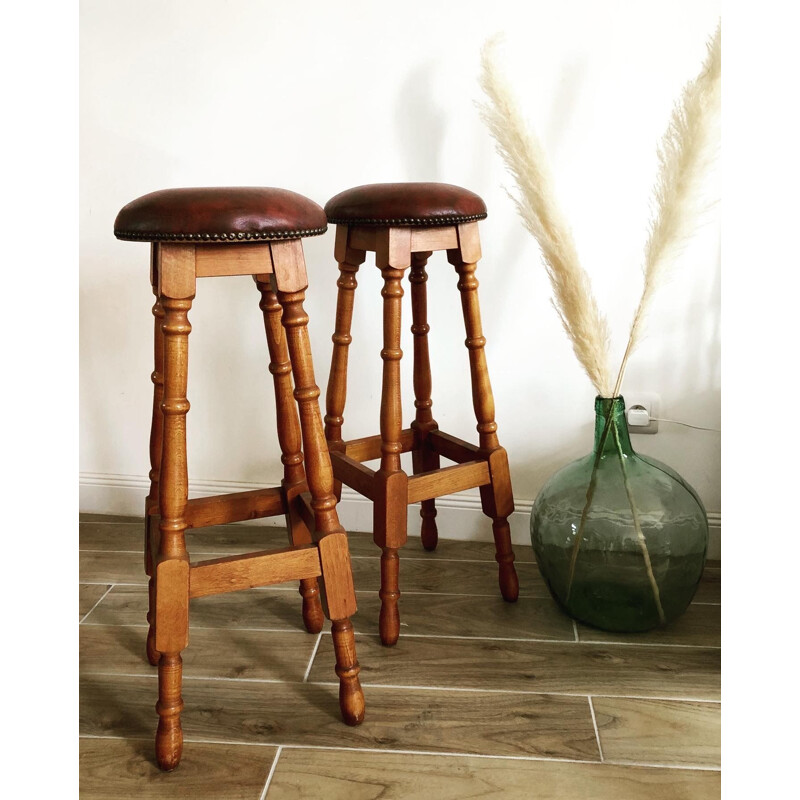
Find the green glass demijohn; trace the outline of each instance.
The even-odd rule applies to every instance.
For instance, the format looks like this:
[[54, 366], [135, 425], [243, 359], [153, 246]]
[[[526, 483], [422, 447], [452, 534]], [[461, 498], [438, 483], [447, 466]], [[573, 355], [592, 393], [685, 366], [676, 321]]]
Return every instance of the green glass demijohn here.
[[552, 476], [536, 498], [531, 515], [531, 537], [537, 563], [554, 599], [575, 620], [608, 631], [645, 631], [668, 623], [685, 611], [695, 593], [703, 571], [708, 541], [708, 526], [705, 510], [695, 490], [671, 468], [653, 459], [635, 453], [631, 445], [625, 414], [624, 398], [596, 398], [595, 452], [564, 467]]

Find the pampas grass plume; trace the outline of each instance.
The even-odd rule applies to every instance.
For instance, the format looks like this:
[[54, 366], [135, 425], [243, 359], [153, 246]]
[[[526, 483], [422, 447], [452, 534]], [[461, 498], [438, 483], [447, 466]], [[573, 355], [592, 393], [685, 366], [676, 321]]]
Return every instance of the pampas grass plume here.
[[505, 80], [500, 74], [495, 55], [500, 39], [496, 36], [487, 41], [482, 51], [481, 86], [491, 102], [479, 106], [481, 116], [495, 139], [498, 151], [519, 188], [519, 197], [511, 197], [525, 226], [538, 242], [553, 291], [553, 303], [580, 363], [599, 394], [608, 397], [612, 384], [608, 361], [610, 336], [607, 320], [598, 307], [592, 291], [590, 278], [581, 265], [570, 229], [557, 203], [545, 154], [536, 136], [526, 125]]

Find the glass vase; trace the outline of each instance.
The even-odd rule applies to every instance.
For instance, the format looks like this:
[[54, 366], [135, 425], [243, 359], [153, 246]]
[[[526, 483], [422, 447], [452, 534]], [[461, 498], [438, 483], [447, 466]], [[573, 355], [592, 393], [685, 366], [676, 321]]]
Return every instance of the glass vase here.
[[596, 418], [594, 452], [569, 464], [553, 475], [536, 498], [531, 515], [531, 538], [538, 566], [555, 601], [575, 620], [608, 631], [641, 632], [668, 623], [683, 613], [693, 598], [702, 575], [708, 542], [708, 526], [705, 510], [695, 490], [671, 468], [651, 458], [633, 452], [625, 414], [624, 398], [595, 398]]

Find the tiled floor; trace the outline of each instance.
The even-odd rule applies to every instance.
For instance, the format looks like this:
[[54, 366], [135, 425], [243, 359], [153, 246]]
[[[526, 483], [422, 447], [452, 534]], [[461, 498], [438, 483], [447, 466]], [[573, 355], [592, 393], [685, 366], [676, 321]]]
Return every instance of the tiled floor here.
[[[379, 558], [369, 535], [351, 534], [351, 549], [359, 606], [354, 622], [368, 714], [362, 727], [348, 728], [339, 721], [331, 634], [308, 635], [302, 627], [299, 596], [293, 584], [192, 600], [190, 645], [184, 652], [184, 757], [176, 772], [162, 775], [153, 764], [157, 671], [144, 659], [147, 595], [141, 552], [142, 523], [128, 518], [85, 516], [80, 524], [80, 666], [81, 674], [80, 773], [82, 798], [168, 798], [275, 800], [525, 798], [561, 800], [703, 800], [720, 796], [720, 568], [710, 564], [694, 604], [682, 618], [665, 630], [639, 635], [612, 635], [573, 624], [550, 600], [528, 548], [516, 547], [521, 594], [518, 604], [505, 604], [498, 594], [492, 544], [443, 541], [435, 554], [426, 553], [415, 539], [401, 553], [401, 640], [395, 648], [382, 648], [375, 634], [378, 608]], [[285, 531], [261, 526], [234, 525], [187, 533], [191, 557], [220, 555], [285, 546]]]

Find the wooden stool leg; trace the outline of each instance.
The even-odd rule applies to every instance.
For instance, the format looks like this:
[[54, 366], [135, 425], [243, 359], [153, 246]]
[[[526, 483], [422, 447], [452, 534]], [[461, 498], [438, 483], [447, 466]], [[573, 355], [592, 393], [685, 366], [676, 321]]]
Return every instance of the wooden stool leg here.
[[[347, 247], [348, 226], [337, 226], [335, 257], [339, 264], [340, 276], [337, 282], [338, 291], [336, 313], [335, 331], [332, 337], [333, 347], [330, 372], [326, 396], [325, 435], [330, 451], [344, 451], [344, 444], [342, 437], [343, 415], [346, 399], [348, 356], [351, 340], [351, 325], [355, 290], [357, 286], [356, 276], [360, 265], [365, 259], [366, 253]], [[341, 498], [341, 481], [334, 480], [334, 492], [338, 500]]]
[[374, 540], [382, 549], [379, 630], [382, 643], [387, 646], [395, 645], [399, 637], [400, 623], [398, 603], [400, 595], [399, 584], [399, 549], [407, 541], [407, 476], [401, 469], [402, 437], [402, 412], [400, 379], [401, 341], [402, 277], [405, 270], [391, 266], [383, 266], [383, 347], [381, 354], [383, 362], [382, 393], [380, 411], [381, 460], [380, 469], [375, 473], [374, 522]]
[[[154, 369], [151, 375], [153, 386], [153, 403], [149, 451], [151, 467], [149, 475], [150, 489], [145, 502], [145, 532], [144, 551], [145, 571], [148, 577], [148, 610], [147, 614], [148, 630], [146, 645], [146, 653], [149, 663], [154, 666], [158, 664], [160, 655], [155, 648], [155, 577], [153, 554], [157, 550], [158, 534], [155, 521], [158, 504], [159, 482], [163, 436], [163, 415], [161, 409], [164, 391], [163, 365], [164, 359], [164, 342], [162, 328], [164, 312], [158, 293], [157, 279], [153, 271], [153, 289], [156, 299], [152, 311], [154, 318]], [[155, 245], [153, 245], [153, 260], [155, 261]]]
[[308, 484], [312, 499], [321, 565], [323, 586], [328, 615], [332, 622], [333, 640], [336, 657], [336, 672], [340, 679], [339, 700], [343, 720], [350, 725], [360, 724], [364, 717], [364, 698], [359, 679], [360, 668], [356, 657], [354, 636], [350, 616], [357, 610], [346, 534], [339, 523], [333, 486], [333, 473], [324, 435], [318, 400], [320, 391], [315, 382], [307, 329], [308, 318], [303, 308], [304, 290], [289, 292], [278, 291], [278, 299], [283, 308], [282, 322], [285, 330], [295, 383], [294, 397], [298, 401]]
[[473, 402], [481, 453], [488, 460], [492, 484], [480, 488], [484, 514], [491, 517], [498, 564], [500, 589], [505, 600], [512, 602], [518, 598], [518, 580], [514, 566], [514, 557], [507, 518], [514, 510], [506, 451], [499, 445], [492, 390], [488, 373], [484, 348], [486, 341], [483, 336], [477, 290], [478, 284], [475, 272], [480, 254], [476, 227], [459, 226], [459, 249], [448, 251], [448, 258], [459, 276], [458, 282], [467, 337], [465, 342], [469, 355]]
[[[413, 374], [416, 416], [410, 427], [415, 432], [412, 454], [414, 474], [440, 468], [440, 459], [438, 453], [434, 452], [428, 441], [428, 433], [439, 428], [432, 415], [432, 385], [428, 341], [429, 326], [427, 322], [427, 293], [426, 284], [428, 277], [425, 267], [431, 252], [412, 253], [409, 279], [411, 287], [412, 323], [411, 331], [414, 337], [414, 361]], [[424, 549], [434, 551], [438, 542], [438, 533], [435, 519], [437, 514], [434, 499], [421, 501], [421, 538]]]
[[[297, 495], [305, 489], [305, 475], [303, 464], [301, 433], [293, 392], [291, 368], [284, 330], [281, 323], [282, 309], [268, 280], [259, 280], [256, 276], [256, 283], [261, 295], [260, 307], [263, 313], [270, 359], [269, 370], [273, 377], [275, 395], [278, 436], [284, 468], [282, 488], [290, 541], [294, 545], [311, 544], [313, 539], [303, 520], [293, 507]], [[317, 579], [312, 578], [300, 580], [300, 593], [303, 599], [302, 612], [305, 627], [311, 634], [322, 631], [324, 620]]]
[[156, 709], [160, 717], [156, 737], [156, 757], [162, 770], [173, 770], [180, 761], [183, 740], [180, 718], [183, 702], [181, 696], [182, 663], [180, 653], [188, 644], [189, 564], [184, 535], [187, 526], [185, 512], [188, 495], [188, 481], [186, 451], [186, 415], [190, 407], [186, 397], [188, 350], [188, 336], [191, 330], [187, 315], [192, 303], [191, 297], [177, 299], [164, 296], [162, 291], [161, 300], [165, 315], [162, 327], [164, 338], [164, 394], [161, 407], [164, 417], [163, 440], [159, 488], [160, 538], [156, 570], [156, 648], [161, 655], [159, 663], [159, 697]]

